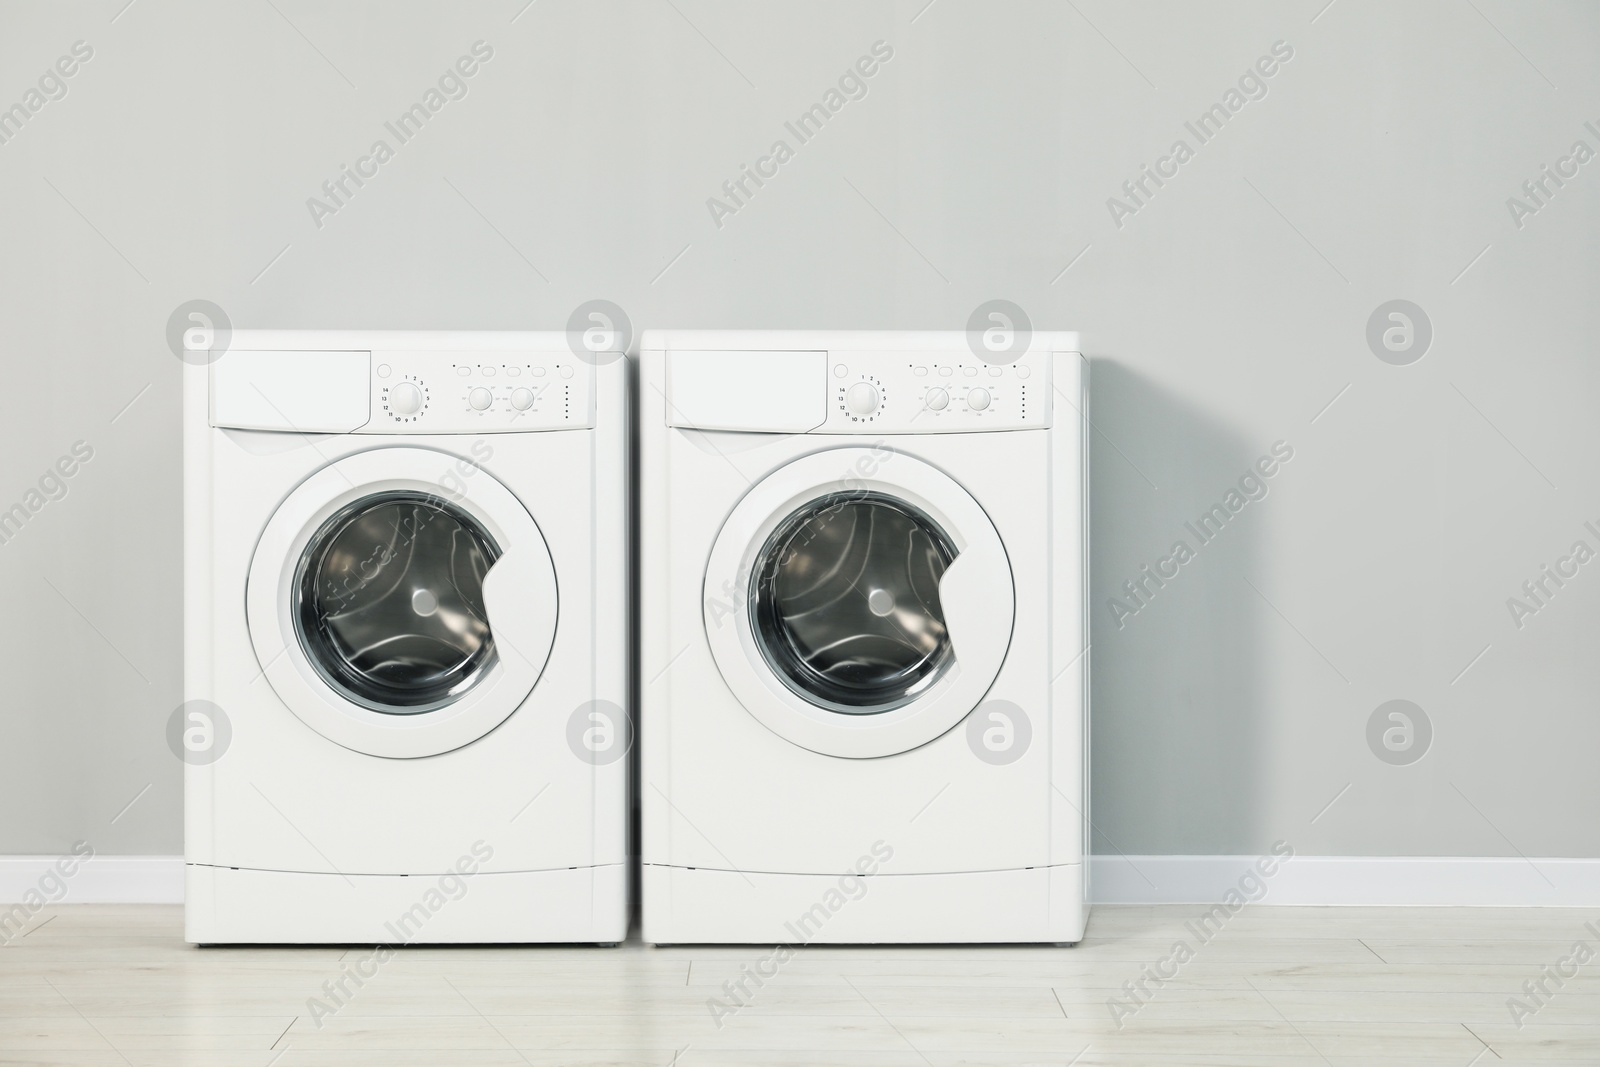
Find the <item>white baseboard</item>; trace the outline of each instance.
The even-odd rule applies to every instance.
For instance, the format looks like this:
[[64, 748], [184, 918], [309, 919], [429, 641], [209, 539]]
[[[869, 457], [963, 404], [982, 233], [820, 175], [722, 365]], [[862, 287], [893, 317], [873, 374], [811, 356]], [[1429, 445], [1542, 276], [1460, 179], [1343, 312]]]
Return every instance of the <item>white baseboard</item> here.
[[[1533, 906], [1600, 907], [1600, 859], [1465, 857], [1377, 857], [1297, 856], [1279, 863], [1259, 902], [1274, 905], [1361, 906]], [[58, 856], [0, 856], [0, 902], [17, 903], [31, 890], [62, 903], [182, 903], [185, 867], [181, 856], [97, 856], [82, 863], [61, 889], [42, 883]], [[1252, 884], [1239, 884], [1257, 861], [1257, 856], [1100, 856], [1091, 858], [1091, 895], [1097, 903], [1213, 903], [1235, 888], [1247, 896], [1259, 893]]]
[[[1467, 857], [1296, 856], [1278, 863], [1258, 902], [1273, 905], [1330, 906], [1463, 906], [1504, 907], [1527, 906], [1600, 907], [1600, 859]], [[1103, 903], [1215, 903], [1232, 889], [1251, 899], [1262, 891], [1247, 877], [1259, 858], [1254, 856], [1096, 856], [1092, 860], [1089, 885], [1092, 900]]]
[[0, 857], [0, 903], [36, 902], [40, 898], [53, 903], [182, 903], [184, 898], [184, 860], [182, 856], [158, 855], [96, 855], [86, 860], [69, 856], [69, 869], [76, 867], [70, 876], [60, 876], [58, 866], [63, 856], [12, 855]]

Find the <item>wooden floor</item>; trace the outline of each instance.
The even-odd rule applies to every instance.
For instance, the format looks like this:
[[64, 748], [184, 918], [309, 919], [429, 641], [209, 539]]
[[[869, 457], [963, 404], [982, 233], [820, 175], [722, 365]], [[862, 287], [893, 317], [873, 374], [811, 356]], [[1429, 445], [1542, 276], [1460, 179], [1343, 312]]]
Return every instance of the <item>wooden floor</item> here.
[[[182, 942], [179, 907], [75, 905], [41, 911], [27, 933], [0, 947], [0, 1064], [302, 1066], [313, 1065], [761, 1065], [899, 1067], [964, 1064], [1449, 1065], [1564, 1062], [1600, 1065], [1600, 935], [1600, 910], [1245, 908], [1206, 942], [1187, 924], [1204, 910], [1196, 906], [1098, 907], [1084, 942], [1076, 948], [803, 948], [779, 964], [768, 948], [648, 948], [634, 941], [616, 949], [404, 948], [377, 964], [370, 948], [196, 949]], [[1598, 954], [1539, 1004], [1517, 1027], [1507, 1001], [1570, 955], [1580, 940]], [[1170, 976], [1136, 1007], [1123, 990], [1148, 967]], [[324, 987], [357, 969], [372, 974], [347, 995]], [[749, 994], [730, 997], [723, 984], [743, 978]], [[1123, 996], [1116, 1018], [1109, 998]]]

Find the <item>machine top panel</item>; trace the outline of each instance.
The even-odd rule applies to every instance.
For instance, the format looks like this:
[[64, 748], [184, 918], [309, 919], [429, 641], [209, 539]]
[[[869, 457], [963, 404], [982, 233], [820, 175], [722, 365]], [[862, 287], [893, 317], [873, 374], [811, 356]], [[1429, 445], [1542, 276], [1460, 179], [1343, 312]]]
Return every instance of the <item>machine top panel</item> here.
[[698, 429], [756, 432], [864, 434], [982, 432], [1050, 427], [1053, 413], [1052, 372], [1055, 354], [1075, 351], [1075, 334], [1036, 334], [1020, 357], [984, 348], [981, 339], [969, 345], [967, 333], [883, 334], [662, 332], [645, 334], [643, 350], [665, 352], [669, 425]]
[[[377, 341], [366, 346], [264, 347], [259, 337], [240, 337], [210, 365], [212, 426], [272, 431], [381, 434], [441, 434], [546, 431], [594, 426], [594, 364], [564, 348], [503, 345], [426, 348], [410, 343], [390, 347], [381, 343], [386, 335], [349, 335], [351, 340]], [[306, 335], [323, 343], [338, 335]], [[271, 339], [281, 341], [292, 335], [278, 334]]]

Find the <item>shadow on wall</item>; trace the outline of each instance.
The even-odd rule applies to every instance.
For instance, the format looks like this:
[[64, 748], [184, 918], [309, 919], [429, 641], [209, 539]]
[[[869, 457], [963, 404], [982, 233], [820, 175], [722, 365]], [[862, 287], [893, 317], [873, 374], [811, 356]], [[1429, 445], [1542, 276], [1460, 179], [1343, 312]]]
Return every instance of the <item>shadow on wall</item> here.
[[1093, 695], [1093, 850], [1100, 854], [1246, 854], [1265, 850], [1268, 828], [1261, 804], [1268, 774], [1264, 733], [1268, 726], [1261, 632], [1267, 607], [1245, 578], [1258, 567], [1265, 517], [1285, 461], [1272, 442], [1249, 440], [1152, 380], [1109, 358], [1091, 359], [1091, 600]]

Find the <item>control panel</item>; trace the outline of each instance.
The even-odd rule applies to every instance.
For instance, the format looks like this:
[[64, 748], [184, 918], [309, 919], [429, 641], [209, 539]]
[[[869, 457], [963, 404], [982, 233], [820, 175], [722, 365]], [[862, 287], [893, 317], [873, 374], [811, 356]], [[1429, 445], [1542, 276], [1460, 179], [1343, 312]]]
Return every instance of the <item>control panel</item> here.
[[355, 433], [458, 433], [513, 432], [587, 427], [593, 424], [593, 367], [567, 352], [461, 351], [455, 352], [375, 351], [371, 351], [371, 419]]
[[1032, 351], [1011, 364], [991, 363], [969, 352], [943, 351], [856, 352], [833, 349], [828, 352], [829, 399], [826, 422], [815, 432], [916, 432], [937, 433], [1049, 427], [1051, 414], [1050, 353]]

